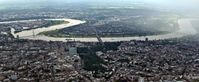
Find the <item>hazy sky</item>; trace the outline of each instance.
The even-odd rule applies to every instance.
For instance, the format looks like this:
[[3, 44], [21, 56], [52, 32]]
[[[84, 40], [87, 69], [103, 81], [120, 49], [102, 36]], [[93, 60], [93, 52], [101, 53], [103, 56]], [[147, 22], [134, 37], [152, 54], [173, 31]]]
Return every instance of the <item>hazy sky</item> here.
[[196, 4], [194, 3], [199, 2], [199, 0], [0, 0], [0, 3], [4, 3], [19, 2], [41, 2], [50, 1], [63, 2], [63, 1], [66, 2], [73, 2], [88, 1], [104, 1], [102, 2], [110, 1], [114, 1], [112, 2], [117, 1], [129, 1], [127, 2], [132, 1], [142, 1], [152, 3], [162, 3], [160, 4], [165, 3], [180, 3], [178, 4], [183, 3], [191, 3]]
[[104, 2], [108, 2], [106, 1], [111, 2], [109, 1], [115, 2], [120, 1], [121, 2], [125, 2], [140, 1], [150, 3], [166, 4], [192, 4], [197, 5], [198, 4], [199, 6], [199, 0], [0, 0], [0, 3], [15, 3], [19, 2], [17, 3], [26, 2], [32, 2], [30, 3], [35, 2], [78, 2], [85, 1], [83, 2], [88, 1], [89, 1], [96, 2], [94, 1], [100, 2], [98, 1]]
[[10, 3], [15, 4], [27, 4], [42, 3], [64, 3], [77, 2], [81, 3], [82, 2], [94, 2], [98, 3], [99, 2], [103, 3], [112, 2], [120, 2], [133, 3], [135, 1], [143, 2], [155, 5], [157, 7], [166, 7], [183, 9], [183, 8], [186, 9], [194, 9], [199, 10], [199, 0], [0, 0], [0, 4], [6, 4]]
[[199, 5], [199, 0], [0, 0], [1, 5], [2, 4], [7, 3], [23, 3], [21, 2], [26, 3], [32, 3], [47, 2], [55, 2], [59, 3], [60, 1], [60, 3], [65, 2], [87, 2], [85, 1], [90, 2], [128, 2], [130, 3], [134, 1], [139, 1], [149, 3], [159, 4], [166, 5], [185, 5], [183, 6], [190, 5], [188, 6], [193, 5]]

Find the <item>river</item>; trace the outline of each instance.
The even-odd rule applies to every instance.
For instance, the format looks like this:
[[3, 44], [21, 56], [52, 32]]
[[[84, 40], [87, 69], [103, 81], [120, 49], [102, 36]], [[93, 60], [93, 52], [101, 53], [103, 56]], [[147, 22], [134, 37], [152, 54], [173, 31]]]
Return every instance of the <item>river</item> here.
[[[93, 37], [94, 38], [67, 38], [51, 37], [43, 35], [36, 35], [39, 34], [41, 32], [45, 31], [49, 31], [59, 29], [61, 29], [77, 25], [82, 24], [87, 22], [85, 21], [83, 21], [71, 19], [47, 19], [50, 20], [64, 20], [70, 22], [67, 24], [62, 24], [48, 27], [44, 28], [33, 29], [31, 30], [26, 30], [18, 33], [14, 33], [14, 29], [11, 29], [12, 31], [13, 36], [15, 37], [19, 36], [22, 39], [38, 40], [51, 41], [61, 41], [66, 42], [70, 40], [71, 41], [91, 42], [98, 42], [97, 38]], [[122, 41], [139, 40], [145, 40], [147, 37], [150, 40], [161, 40], [165, 39], [178, 38], [189, 35], [193, 35], [197, 34], [197, 32], [194, 28], [191, 23], [192, 22], [190, 21], [194, 19], [180, 19], [178, 21], [179, 26], [179, 30], [176, 31], [172, 33], [156, 35], [145, 36], [125, 37], [105, 37], [101, 38], [103, 42], [113, 42]], [[0, 22], [0, 24], [6, 23], [21, 22], [21, 21], [12, 21], [8, 22]], [[37, 36], [33, 36], [33, 32], [34, 30], [34, 34]], [[22, 21], [23, 22], [24, 22], [24, 20]], [[29, 19], [28, 21], [30, 21]]]

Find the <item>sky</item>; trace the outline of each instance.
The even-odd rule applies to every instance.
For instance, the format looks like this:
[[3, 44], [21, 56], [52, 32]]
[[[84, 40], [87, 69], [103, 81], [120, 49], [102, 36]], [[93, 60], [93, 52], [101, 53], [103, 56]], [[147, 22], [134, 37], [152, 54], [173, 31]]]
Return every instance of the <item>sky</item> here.
[[196, 5], [199, 4], [199, 2], [198, 4], [199, 0], [0, 0], [0, 3], [4, 4], [7, 3], [20, 3], [24, 2], [28, 3], [27, 2], [31, 3], [46, 2], [62, 2], [60, 3], [65, 2], [129, 2], [138, 1], [150, 3], [163, 4], [180, 4], [184, 5], [188, 4], [192, 4]]
[[199, 10], [199, 0], [0, 0], [0, 5], [9, 4], [31, 4], [38, 3], [36, 4], [41, 3], [39, 4], [48, 3], [46, 4], [50, 3], [48, 4], [63, 3], [61, 4], [66, 3], [81, 3], [85, 2], [84, 3], [88, 2], [99, 3], [121, 3], [119, 2], [126, 3], [132, 3], [136, 1], [142, 2], [153, 5], [155, 7], [173, 8], [180, 9], [195, 10]]
[[179, 4], [184, 5], [189, 4], [198, 5], [199, 5], [199, 0], [0, 0], [0, 3], [18, 3], [27, 2], [25, 3], [30, 2], [30, 3], [43, 2], [59, 2], [57, 3], [61, 2], [59, 3], [66, 2], [129, 2], [138, 1], [150, 3], [161, 4], [176, 4], [181, 5]]
[[180, 3], [178, 4], [183, 3], [185, 3], [190, 4], [188, 3], [196, 4], [194, 3], [199, 2], [198, 0], [0, 0], [0, 3], [14, 3], [19, 2], [17, 3], [26, 2], [45, 2], [49, 1], [52, 2], [50, 1], [57, 2], [92, 2], [90, 1], [95, 2], [96, 1], [97, 2], [101, 1], [102, 2], [106, 2], [108, 1], [115, 2], [113, 1], [126, 2], [139, 1], [151, 3], [159, 3], [163, 4], [174, 3]]

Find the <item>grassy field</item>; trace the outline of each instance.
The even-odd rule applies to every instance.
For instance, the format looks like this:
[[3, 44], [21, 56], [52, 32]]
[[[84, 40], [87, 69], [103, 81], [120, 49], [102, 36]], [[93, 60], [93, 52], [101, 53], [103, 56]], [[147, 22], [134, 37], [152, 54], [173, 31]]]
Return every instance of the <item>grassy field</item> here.
[[63, 37], [63, 34], [60, 33], [59, 30], [55, 30], [51, 31], [47, 31], [39, 33], [38, 35], [43, 35], [53, 37]]
[[40, 27], [48, 27], [61, 24], [65, 24], [70, 23], [68, 21], [60, 20], [51, 20], [47, 22], [48, 23]]

